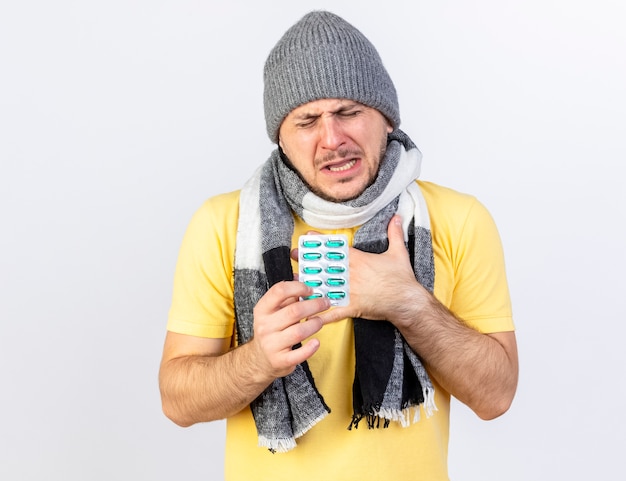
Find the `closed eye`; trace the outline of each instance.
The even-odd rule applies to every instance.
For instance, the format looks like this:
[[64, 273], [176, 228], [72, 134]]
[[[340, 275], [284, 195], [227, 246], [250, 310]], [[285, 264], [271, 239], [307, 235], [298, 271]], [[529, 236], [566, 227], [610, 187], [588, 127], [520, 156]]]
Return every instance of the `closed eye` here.
[[313, 126], [316, 122], [319, 117], [320, 116], [308, 116], [299, 121], [295, 124], [297, 128], [305, 128]]
[[354, 117], [362, 113], [362, 109], [351, 109], [341, 110], [337, 112], [338, 117], [347, 118]]

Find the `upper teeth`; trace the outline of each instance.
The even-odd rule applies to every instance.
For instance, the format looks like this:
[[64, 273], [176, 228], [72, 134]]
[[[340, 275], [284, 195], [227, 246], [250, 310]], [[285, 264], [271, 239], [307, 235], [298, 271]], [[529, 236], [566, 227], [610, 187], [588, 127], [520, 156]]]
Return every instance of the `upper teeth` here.
[[350, 161], [340, 166], [331, 166], [330, 165], [329, 170], [337, 172], [338, 171], [342, 171], [350, 169], [351, 167], [355, 165], [356, 161], [357, 160], [350, 160]]

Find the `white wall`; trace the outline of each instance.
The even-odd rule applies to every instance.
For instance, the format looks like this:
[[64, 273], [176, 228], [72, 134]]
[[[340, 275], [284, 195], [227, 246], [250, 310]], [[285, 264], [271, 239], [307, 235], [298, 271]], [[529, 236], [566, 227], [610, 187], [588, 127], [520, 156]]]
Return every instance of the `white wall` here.
[[301, 3], [292, 1], [113, 0], [97, 2], [21, 0], [0, 3], [0, 413], [0, 478], [9, 480], [222, 479], [223, 422], [180, 429], [160, 414], [157, 373], [178, 246], [190, 216], [207, 196], [238, 188], [272, 149], [263, 127], [261, 70], [265, 57], [282, 32], [311, 8], [329, 8], [359, 27], [377, 46], [399, 90], [404, 127], [424, 153], [423, 178], [475, 194], [494, 214], [504, 243], [519, 340], [521, 376], [517, 398], [509, 414], [490, 423], [479, 421], [461, 404], [454, 405], [450, 452], [451, 475], [454, 480], [598, 480], [598, 472], [622, 472], [621, 452], [626, 440], [623, 331], [624, 267], [624, 200], [620, 165], [626, 161], [626, 61], [626, 6], [618, 0], [437, 1], [373, 2], [333, 0]]

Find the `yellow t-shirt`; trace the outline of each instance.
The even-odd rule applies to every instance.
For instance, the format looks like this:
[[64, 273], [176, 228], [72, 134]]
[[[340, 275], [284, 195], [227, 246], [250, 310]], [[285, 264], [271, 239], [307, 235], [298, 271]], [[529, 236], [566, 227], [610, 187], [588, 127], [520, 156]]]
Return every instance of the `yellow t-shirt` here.
[[[348, 430], [352, 413], [352, 384], [354, 373], [354, 342], [351, 318], [325, 326], [315, 337], [320, 340], [320, 350], [308, 361], [316, 385], [332, 412], [297, 441], [297, 447], [287, 453], [271, 454], [267, 449], [258, 447], [256, 429], [249, 407], [227, 420], [225, 475], [227, 481], [272, 480], [307, 480], [334, 479], [343, 481], [392, 479], [438, 481], [448, 480], [447, 465], [450, 395], [433, 380], [438, 411], [429, 419], [422, 413], [421, 421], [404, 428], [392, 422], [387, 429], [368, 429], [362, 422], [359, 429]], [[474, 328], [484, 333], [514, 330], [501, 243], [496, 227], [488, 211], [473, 197], [428, 182], [418, 181], [429, 209], [435, 265], [435, 296], [454, 313]], [[234, 252], [237, 228], [239, 191], [212, 197], [204, 203], [192, 218], [182, 243], [175, 275], [173, 297], [167, 329], [174, 332], [201, 337], [227, 338], [233, 336], [234, 322], [233, 286]], [[292, 245], [297, 246], [298, 236], [312, 229], [296, 217]], [[357, 228], [321, 231], [346, 234], [351, 244]]]

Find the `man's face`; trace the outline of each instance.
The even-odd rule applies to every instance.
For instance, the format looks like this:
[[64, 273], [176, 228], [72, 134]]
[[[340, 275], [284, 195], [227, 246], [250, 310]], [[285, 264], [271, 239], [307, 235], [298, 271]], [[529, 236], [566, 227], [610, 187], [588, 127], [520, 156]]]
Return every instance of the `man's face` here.
[[279, 145], [295, 169], [303, 180], [315, 194], [324, 199], [337, 202], [349, 200], [357, 197], [375, 180], [386, 146], [387, 136], [392, 130], [391, 125], [379, 111], [350, 100], [340, 99], [320, 99], [300, 106], [290, 112], [281, 125], [279, 132]]

